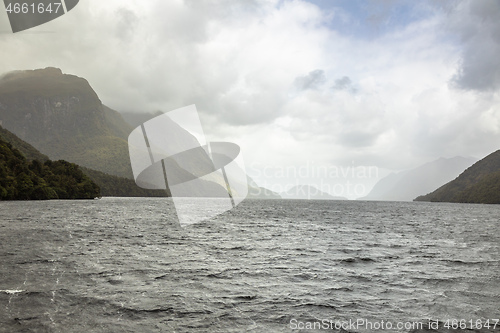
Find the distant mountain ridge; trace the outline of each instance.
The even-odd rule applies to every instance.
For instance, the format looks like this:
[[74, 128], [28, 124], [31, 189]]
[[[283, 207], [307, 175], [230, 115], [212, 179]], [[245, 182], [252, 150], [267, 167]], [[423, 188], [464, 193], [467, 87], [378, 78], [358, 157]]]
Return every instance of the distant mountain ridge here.
[[436, 190], [428, 194], [417, 197], [415, 201], [449, 202], [468, 203], [500, 204], [500, 149], [477, 162], [462, 173], [454, 180], [442, 186]]
[[281, 199], [282, 197], [277, 193], [270, 190], [266, 188], [260, 187], [251, 177], [247, 176], [248, 186], [248, 198], [259, 199]]
[[391, 174], [380, 180], [374, 187], [367, 196], [357, 199], [360, 200], [397, 201], [411, 201], [417, 196], [431, 191], [457, 177], [465, 169], [478, 160], [468, 157], [454, 157], [452, 158], [441, 158], [432, 162], [427, 163], [411, 170]]
[[280, 193], [281, 197], [284, 199], [290, 199], [313, 200], [349, 200], [345, 197], [333, 196], [320, 190], [314, 186], [308, 185], [296, 185], [284, 192]]

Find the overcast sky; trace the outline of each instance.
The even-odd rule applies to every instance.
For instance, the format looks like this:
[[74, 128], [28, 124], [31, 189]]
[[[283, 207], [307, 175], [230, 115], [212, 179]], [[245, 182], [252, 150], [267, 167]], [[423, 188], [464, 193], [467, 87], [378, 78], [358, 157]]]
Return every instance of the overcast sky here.
[[[382, 176], [389, 170], [412, 168], [440, 157], [469, 156], [481, 158], [500, 148], [500, 0], [443, 1], [269, 0], [183, 0], [81, 0], [78, 6], [66, 15], [47, 24], [13, 35], [4, 11], [0, 11], [0, 72], [53, 66], [87, 79], [106, 105], [119, 111], [148, 112], [158, 110], [167, 111], [194, 103], [202, 115], [208, 139], [230, 141], [240, 144], [250, 174], [261, 184], [270, 187], [271, 183], [308, 183], [307, 177], [294, 177], [290, 169], [324, 167], [346, 171], [353, 167], [378, 167]], [[376, 180], [350, 174], [368, 189]], [[331, 184], [346, 181], [330, 175], [319, 177]]]

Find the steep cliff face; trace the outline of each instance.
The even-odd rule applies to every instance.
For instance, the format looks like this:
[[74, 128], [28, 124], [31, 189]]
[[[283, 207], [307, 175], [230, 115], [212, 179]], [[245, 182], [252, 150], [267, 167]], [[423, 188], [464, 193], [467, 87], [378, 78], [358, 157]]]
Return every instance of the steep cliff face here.
[[56, 68], [48, 68], [36, 70], [10, 72], [0, 78], [0, 120], [3, 126], [53, 159], [63, 159], [115, 175], [132, 177], [128, 158], [127, 136], [131, 129], [116, 111], [110, 109], [103, 105], [96, 93], [85, 79], [72, 75], [63, 74], [61, 70]]
[[52, 137], [57, 132], [69, 137], [86, 129], [94, 128], [94, 135], [98, 127], [90, 126], [104, 121], [104, 115], [101, 102], [86, 80], [70, 75], [64, 75], [59, 69], [49, 68], [48, 69], [10, 73], [0, 81], [0, 108], [2, 112], [2, 118], [5, 127], [15, 129], [16, 134], [21, 134], [23, 139], [44, 139]]

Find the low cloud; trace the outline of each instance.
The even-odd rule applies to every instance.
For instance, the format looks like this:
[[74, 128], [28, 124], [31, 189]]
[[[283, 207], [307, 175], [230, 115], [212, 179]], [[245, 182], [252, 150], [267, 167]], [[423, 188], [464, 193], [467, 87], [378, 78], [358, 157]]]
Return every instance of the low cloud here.
[[353, 84], [351, 80], [348, 76], [344, 76], [334, 81], [334, 85], [332, 87], [333, 90], [343, 90], [348, 91], [352, 93], [356, 93], [357, 89], [353, 86]]
[[322, 69], [317, 69], [304, 76], [300, 76], [295, 79], [294, 85], [297, 89], [301, 91], [310, 89], [314, 90], [318, 90], [323, 85], [326, 83], [326, 78], [325, 73]]
[[[409, 168], [442, 156], [468, 155], [480, 157], [497, 149], [500, 138], [499, 64], [500, 11], [495, 0], [449, 2], [430, 11], [418, 10], [419, 16], [410, 22], [399, 22], [396, 30], [389, 25], [376, 35], [354, 36], [344, 32], [363, 22], [351, 17], [347, 7], [342, 13], [342, 19], [306, 1], [257, 0], [253, 1], [168, 1], [154, 0], [142, 3], [122, 0], [88, 0], [64, 16], [30, 32], [0, 35], [0, 72], [55, 66], [68, 73], [86, 77], [105, 104], [120, 111], [149, 112], [156, 110], [168, 111], [194, 103], [207, 123], [206, 134], [213, 140], [218, 139], [240, 143], [247, 160], [278, 165], [301, 165], [305, 159], [319, 163], [376, 165], [394, 169]], [[342, 29], [327, 24], [328, 20], [337, 20]], [[411, 10], [413, 2], [405, 2], [406, 9]], [[388, 2], [384, 10], [391, 11], [392, 2]]]

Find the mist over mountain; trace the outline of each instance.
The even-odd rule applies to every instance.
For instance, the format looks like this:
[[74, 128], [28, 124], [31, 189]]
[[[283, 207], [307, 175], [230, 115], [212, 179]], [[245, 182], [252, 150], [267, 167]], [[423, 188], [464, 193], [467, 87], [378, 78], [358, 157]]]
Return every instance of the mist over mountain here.
[[397, 201], [412, 201], [414, 198], [423, 193], [428, 193], [433, 190], [454, 179], [465, 169], [478, 160], [468, 157], [455, 157], [453, 158], [442, 158], [410, 170], [390, 174], [379, 181], [370, 192], [367, 196], [357, 199], [360, 200]]
[[468, 203], [500, 204], [500, 149], [477, 162], [462, 173], [454, 180], [442, 186], [436, 190], [428, 194], [417, 197], [415, 201], [449, 202]]
[[163, 112], [158, 110], [159, 111], [153, 112], [143, 112], [139, 113], [129, 112], [120, 112], [120, 114], [127, 123], [133, 128], [134, 128], [155, 117], [159, 116], [163, 114]]
[[[61, 70], [56, 68], [9, 72], [0, 78], [0, 123], [9, 130], [4, 132], [13, 143], [24, 149], [26, 153], [34, 159], [46, 160], [43, 154], [54, 160], [65, 160], [81, 165], [83, 170], [102, 187], [102, 195], [123, 196], [167, 196], [165, 191], [139, 188], [133, 180], [129, 157], [128, 138], [132, 128], [119, 113], [103, 105], [95, 92], [85, 79], [72, 75], [63, 74]], [[199, 195], [201, 190], [210, 191], [220, 195], [225, 191], [221, 184], [200, 180], [199, 188], [188, 187], [183, 195]], [[197, 140], [180, 127], [174, 136], [174, 140]], [[167, 141], [168, 146], [176, 143]], [[177, 174], [186, 171], [178, 170]]]
[[345, 197], [333, 196], [325, 192], [324, 192], [313, 186], [307, 185], [297, 185], [279, 194], [285, 199], [292, 199], [315, 200], [348, 200]]
[[[111, 185], [109, 178], [97, 172], [133, 179], [129, 156], [128, 137], [132, 128], [119, 113], [103, 105], [96, 93], [85, 79], [73, 75], [63, 74], [61, 70], [56, 68], [9, 72], [0, 78], [0, 120], [4, 127], [54, 160], [64, 159], [90, 169], [89, 173], [101, 183]], [[178, 128], [172, 141], [166, 142], [167, 145], [175, 145], [177, 140], [197, 140], [183, 129]], [[222, 194], [224, 188], [219, 185], [200, 180], [201, 187]], [[104, 193], [108, 195], [112, 193], [124, 193], [124, 191], [104, 186]], [[190, 192], [197, 195], [198, 188], [188, 188], [186, 195]], [[187, 173], [178, 168], [174, 175]], [[132, 184], [122, 184], [129, 189], [133, 188]], [[207, 163], [207, 159], [197, 169], [203, 168]], [[116, 178], [116, 183], [123, 183]], [[138, 193], [135, 188], [132, 193]]]
[[[126, 196], [165, 196], [164, 192], [156, 190], [157, 179], [148, 179], [144, 177], [140, 179], [146, 189], [141, 189], [134, 183], [129, 155], [128, 136], [135, 127], [164, 113], [160, 111], [152, 113], [124, 113], [124, 116], [102, 104], [97, 94], [85, 79], [77, 76], [65, 74], [58, 68], [49, 67], [42, 69], [8, 72], [0, 77], [0, 124], [9, 130], [5, 133], [13, 143], [22, 148], [27, 144], [34, 147], [25, 149], [25, 154], [33, 154], [33, 159], [46, 160], [50, 158], [56, 160], [62, 159], [81, 165], [83, 171], [101, 186], [103, 195]], [[169, 171], [169, 181], [182, 182], [181, 180], [202, 177], [195, 182], [187, 183], [177, 195], [188, 196], [227, 195], [225, 182], [221, 175], [212, 172], [214, 166], [209, 156], [202, 152], [197, 155], [182, 159], [182, 167], [178, 165], [178, 159], [167, 159], [166, 163]], [[169, 125], [170, 139], [165, 141], [160, 149], [171, 152], [186, 142], [192, 142], [191, 147], [199, 144], [196, 138], [178, 125], [173, 123]], [[258, 186], [250, 181], [249, 190], [251, 197], [279, 198], [278, 194]], [[130, 178], [126, 182], [122, 177]]]
[[73, 75], [63, 74], [60, 69], [50, 67], [43, 69], [10, 72], [0, 77], [0, 120], [4, 127], [54, 160], [62, 159], [111, 174], [132, 178], [132, 174], [129, 161], [127, 137], [132, 128], [123, 119], [119, 113], [103, 105], [98, 96], [86, 80]]

